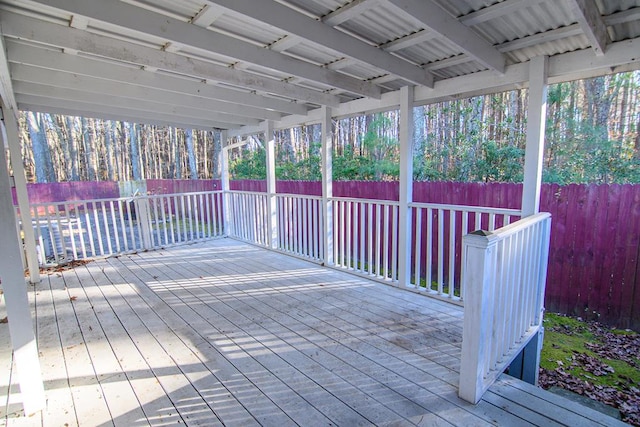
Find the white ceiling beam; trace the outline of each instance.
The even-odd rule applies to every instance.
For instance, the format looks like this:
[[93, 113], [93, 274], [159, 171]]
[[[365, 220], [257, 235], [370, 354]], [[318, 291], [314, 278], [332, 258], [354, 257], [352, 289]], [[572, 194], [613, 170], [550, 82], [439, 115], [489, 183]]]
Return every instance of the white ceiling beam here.
[[544, 32], [525, 37], [501, 44], [497, 47], [500, 52], [508, 52], [534, 46], [542, 43], [553, 42], [553, 41], [582, 34], [581, 28], [576, 24]]
[[575, 17], [596, 54], [601, 57], [606, 52], [607, 45], [611, 43], [606, 26], [597, 5], [594, 0], [571, 0]]
[[611, 26], [633, 21], [640, 20], [640, 7], [635, 7], [633, 8], [618, 12], [612, 14], [604, 17], [605, 25]]
[[8, 40], [7, 45], [7, 50], [10, 62], [25, 64], [68, 73], [93, 77], [108, 80], [118, 84], [122, 82], [152, 89], [167, 91], [171, 97], [175, 93], [193, 96], [199, 99], [219, 100], [243, 106], [248, 106], [273, 111], [279, 111], [291, 114], [306, 114], [307, 108], [303, 105], [247, 93], [236, 90], [219, 87], [202, 82], [161, 73], [151, 73], [138, 68], [120, 65], [80, 56], [73, 56]]
[[71, 115], [78, 116], [101, 117], [96, 115], [97, 113], [122, 117], [125, 121], [139, 121], [144, 124], [148, 120], [156, 120], [168, 123], [179, 123], [191, 126], [199, 126], [209, 128], [232, 129], [239, 127], [237, 125], [209, 120], [201, 120], [189, 117], [177, 116], [156, 112], [137, 110], [120, 106], [111, 106], [98, 104], [93, 102], [89, 103], [72, 100], [65, 100], [29, 95], [15, 95], [20, 109], [24, 110], [28, 107], [39, 106], [40, 111], [55, 113], [59, 107], [69, 111]]
[[473, 26], [506, 15], [513, 13], [518, 10], [532, 7], [548, 0], [506, 0], [481, 9], [463, 16], [459, 18], [459, 21], [466, 26]]
[[379, 5], [383, 1], [377, 0], [354, 0], [349, 3], [330, 13], [322, 17], [321, 21], [330, 26], [337, 26], [356, 17], [370, 9]]
[[17, 115], [18, 109], [14, 94], [7, 56], [5, 42], [5, 38], [0, 34], [0, 96], [4, 102], [4, 104], [10, 108]]
[[208, 112], [190, 107], [176, 106], [170, 102], [155, 102], [142, 99], [134, 99], [105, 94], [98, 96], [94, 93], [73, 89], [57, 87], [43, 84], [16, 82], [16, 99], [26, 96], [31, 96], [89, 104], [99, 104], [104, 106], [117, 108], [123, 106], [131, 110], [137, 110], [145, 112], [163, 114], [169, 116], [175, 116], [184, 120], [189, 119], [215, 122], [233, 125], [250, 125], [259, 123], [260, 120], [220, 113]]
[[223, 9], [207, 4], [192, 18], [190, 22], [195, 25], [206, 28], [213, 24], [216, 20], [222, 16], [224, 12]]
[[433, 76], [423, 69], [388, 53], [321, 22], [310, 18], [288, 7], [271, 0], [262, 0], [257, 2], [253, 0], [208, 0], [210, 4], [214, 3], [234, 12], [268, 24], [321, 46], [325, 47], [395, 75], [411, 83], [429, 87], [433, 87]]
[[440, 37], [438, 33], [428, 30], [422, 30], [383, 44], [379, 47], [388, 52], [395, 52], [429, 40], [431, 40]]
[[[612, 43], [603, 57], [594, 57], [590, 51], [584, 50], [557, 55], [549, 58], [549, 84], [553, 84], [577, 79], [640, 69], [640, 57], [635, 53], [640, 51], [640, 37], [636, 39]], [[463, 76], [437, 81], [434, 88], [417, 87], [415, 94], [415, 105], [430, 104], [446, 100], [457, 99], [527, 87], [529, 79], [529, 63], [509, 65], [502, 76], [490, 71], [485, 71]], [[387, 111], [398, 107], [400, 100], [398, 91], [384, 93], [380, 100], [360, 99], [343, 103], [338, 108], [332, 109], [333, 117], [341, 118], [356, 115], [362, 115], [380, 111]], [[321, 109], [317, 108], [304, 115], [289, 115], [274, 123], [275, 129], [284, 129], [304, 124], [318, 123], [321, 119]], [[255, 128], [248, 126], [232, 130], [229, 135], [241, 135]]]
[[[90, 19], [107, 23], [160, 38], [167, 41], [247, 62], [305, 79], [322, 83], [332, 87], [336, 87], [359, 95], [378, 98], [381, 90], [373, 84], [320, 67], [311, 63], [296, 59], [252, 44], [227, 35], [207, 30], [171, 17], [140, 8], [117, 0], [33, 0], [33, 1], [63, 10], [69, 13], [82, 15]], [[256, 2], [256, 6], [263, 2]]]
[[287, 50], [299, 44], [301, 40], [297, 36], [287, 35], [282, 38], [269, 45], [269, 49], [273, 50], [277, 52], [282, 52]]
[[[186, 108], [201, 110], [206, 113], [219, 112], [235, 116], [265, 120], [278, 120], [283, 116], [279, 113], [251, 107], [177, 93], [119, 82], [57, 71], [21, 64], [11, 64], [10, 69], [13, 79], [14, 85], [29, 83], [42, 84], [73, 90], [79, 90], [89, 93], [98, 98], [103, 95], [111, 95], [129, 99], [133, 102], [138, 99], [161, 103], [169, 102], [173, 105]], [[20, 86], [15, 91], [20, 92]]]
[[13, 37], [61, 47], [69, 47], [80, 51], [135, 64], [153, 67], [169, 71], [256, 90], [319, 105], [337, 106], [340, 100], [335, 96], [300, 87], [273, 79], [219, 65], [173, 53], [159, 51], [159, 50], [107, 37], [68, 27], [47, 22], [9, 12], [3, 11], [0, 15], [0, 23], [4, 34]]
[[470, 29], [461, 23], [438, 5], [432, 0], [386, 0], [431, 30], [436, 32], [457, 46], [463, 51], [474, 58], [489, 69], [502, 73], [505, 68], [505, 58], [497, 49]]
[[[82, 117], [106, 120], [121, 121], [131, 123], [182, 128], [187, 129], [197, 129], [211, 131], [217, 128], [197, 123], [188, 123], [180, 122], [174, 119], [170, 121], [160, 120], [156, 117], [154, 118], [134, 116], [128, 116], [117, 113], [107, 113], [103, 111], [94, 111], [84, 110]], [[20, 110], [54, 114], [60, 114], [70, 116], [78, 116], [77, 109], [64, 108], [59, 105], [53, 106], [45, 106], [33, 104], [19, 103]]]

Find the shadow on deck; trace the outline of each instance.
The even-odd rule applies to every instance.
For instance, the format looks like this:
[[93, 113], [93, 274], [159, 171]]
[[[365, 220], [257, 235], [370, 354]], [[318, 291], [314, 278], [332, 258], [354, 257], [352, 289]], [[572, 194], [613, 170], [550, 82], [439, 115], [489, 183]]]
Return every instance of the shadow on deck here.
[[75, 269], [51, 273], [30, 294], [48, 402], [46, 410], [31, 417], [20, 416], [20, 398], [13, 373], [7, 326], [0, 324], [0, 394], [4, 400], [0, 415], [9, 425], [163, 425], [167, 424], [208, 425], [465, 425], [617, 425], [617, 421], [542, 390], [503, 375], [476, 406], [457, 398], [463, 314], [462, 308], [229, 239], [221, 240], [95, 261]]

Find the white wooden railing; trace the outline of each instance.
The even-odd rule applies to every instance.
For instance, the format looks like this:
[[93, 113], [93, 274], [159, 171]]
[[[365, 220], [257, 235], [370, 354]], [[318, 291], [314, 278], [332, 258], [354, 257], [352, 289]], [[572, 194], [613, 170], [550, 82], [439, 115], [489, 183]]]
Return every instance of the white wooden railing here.
[[464, 237], [463, 244], [466, 295], [459, 389], [460, 398], [476, 404], [484, 392], [541, 329], [551, 224], [550, 213], [540, 213], [523, 219], [493, 232], [475, 232]]
[[223, 235], [222, 191], [161, 195], [147, 195], [130, 198], [123, 198], [88, 200], [34, 204], [30, 206], [32, 221], [38, 245], [39, 256], [41, 264], [58, 264], [67, 261], [132, 252], [169, 246], [182, 243], [198, 241]]
[[448, 299], [457, 302], [463, 302], [465, 292], [462, 279], [464, 256], [462, 249], [462, 237], [473, 230], [482, 229], [491, 231], [509, 224], [520, 218], [521, 212], [513, 209], [487, 208], [471, 206], [417, 203], [411, 203], [412, 231], [412, 269], [410, 282], [416, 290]]
[[389, 281], [394, 283], [398, 282], [398, 202], [390, 201], [349, 198], [332, 198], [334, 219], [333, 232], [333, 257], [335, 266], [347, 269], [377, 279]]
[[262, 246], [269, 247], [270, 245], [269, 215], [268, 208], [268, 197], [266, 193], [246, 191], [230, 191], [227, 198], [229, 205], [228, 209], [230, 217], [229, 220], [229, 235], [244, 241]]
[[288, 194], [277, 194], [277, 244], [274, 248], [287, 253], [319, 262], [324, 262], [324, 251], [323, 238], [324, 228], [323, 224], [322, 197], [315, 196]]

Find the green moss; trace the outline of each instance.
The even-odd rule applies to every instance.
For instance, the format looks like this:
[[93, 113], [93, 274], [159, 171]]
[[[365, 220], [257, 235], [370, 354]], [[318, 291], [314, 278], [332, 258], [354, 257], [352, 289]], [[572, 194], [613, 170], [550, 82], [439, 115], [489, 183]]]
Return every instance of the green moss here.
[[[541, 355], [541, 367], [552, 371], [560, 366], [567, 372], [577, 377], [597, 385], [615, 387], [621, 389], [633, 385], [640, 386], [640, 370], [622, 360], [612, 360], [598, 355], [586, 347], [584, 343], [604, 343], [601, 339], [590, 331], [589, 324], [576, 319], [547, 312], [544, 319], [545, 334], [543, 347]], [[593, 374], [580, 367], [576, 367], [569, 369], [573, 356], [582, 353], [597, 358], [600, 362], [612, 367], [615, 372], [599, 376]], [[632, 331], [613, 330], [614, 333], [625, 334], [636, 334]]]

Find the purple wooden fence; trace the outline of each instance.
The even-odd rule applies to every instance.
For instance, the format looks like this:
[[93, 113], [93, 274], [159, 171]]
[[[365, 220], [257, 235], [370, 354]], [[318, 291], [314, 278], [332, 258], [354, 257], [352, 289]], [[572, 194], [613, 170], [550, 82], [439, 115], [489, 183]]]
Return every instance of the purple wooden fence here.
[[221, 184], [219, 180], [191, 180], [183, 179], [179, 180], [163, 179], [146, 179], [147, 192], [151, 194], [172, 194], [193, 192], [212, 191], [221, 190]]
[[[117, 182], [109, 182], [105, 181], [99, 182], [85, 182], [76, 181], [72, 182], [48, 183], [35, 183], [26, 185], [30, 204], [46, 203], [73, 200], [87, 200], [94, 199], [115, 198], [119, 198], [119, 187]], [[13, 199], [14, 205], [17, 205], [17, 200], [14, 188], [13, 191]]]

